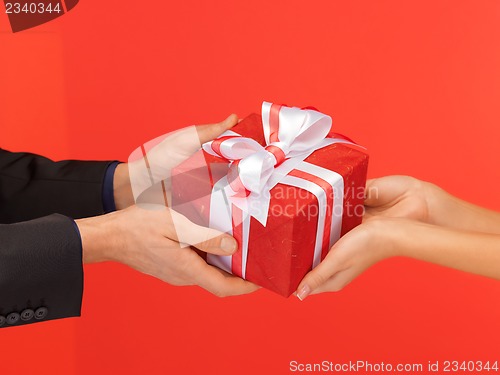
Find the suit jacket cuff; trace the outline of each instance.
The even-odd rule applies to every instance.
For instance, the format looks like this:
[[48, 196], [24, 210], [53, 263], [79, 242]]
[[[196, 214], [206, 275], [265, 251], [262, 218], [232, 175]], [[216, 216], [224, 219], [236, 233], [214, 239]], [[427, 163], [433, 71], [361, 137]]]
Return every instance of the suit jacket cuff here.
[[0, 225], [0, 324], [5, 327], [33, 323], [47, 320], [77, 316], [80, 316], [83, 291], [83, 280], [82, 247], [80, 236], [74, 226], [74, 222], [70, 218], [57, 214], [38, 219], [14, 224]]

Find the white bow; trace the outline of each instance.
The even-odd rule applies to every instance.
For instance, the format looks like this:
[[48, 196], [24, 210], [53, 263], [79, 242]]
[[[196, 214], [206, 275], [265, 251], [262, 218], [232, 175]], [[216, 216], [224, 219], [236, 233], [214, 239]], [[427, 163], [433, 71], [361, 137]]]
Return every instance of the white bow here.
[[252, 139], [240, 136], [235, 132], [227, 131], [217, 140], [204, 144], [203, 149], [210, 154], [228, 159], [231, 164], [226, 183], [223, 188], [232, 203], [255, 218], [264, 225], [266, 224], [270, 198], [270, 190], [300, 162], [317, 149], [325, 146], [323, 141], [330, 131], [333, 120], [328, 116], [315, 110], [273, 105], [265, 101], [262, 105], [262, 117], [266, 148]]

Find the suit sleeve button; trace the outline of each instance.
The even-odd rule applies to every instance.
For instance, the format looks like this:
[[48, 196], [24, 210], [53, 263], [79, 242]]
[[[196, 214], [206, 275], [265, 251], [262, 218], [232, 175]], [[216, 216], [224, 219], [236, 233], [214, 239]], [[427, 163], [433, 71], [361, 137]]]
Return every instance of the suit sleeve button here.
[[35, 319], [40, 320], [44, 319], [47, 315], [48, 313], [48, 309], [45, 307], [41, 307], [37, 309], [34, 314], [35, 318]]
[[4, 326], [6, 322], [6, 318], [5, 317], [0, 315], [0, 327]]
[[30, 309], [25, 309], [25, 310], [21, 312], [21, 320], [26, 321], [31, 320], [34, 316], [34, 311]]
[[20, 318], [20, 314], [15, 312], [14, 312], [7, 315], [7, 322], [9, 325], [13, 325], [17, 323], [18, 322]]

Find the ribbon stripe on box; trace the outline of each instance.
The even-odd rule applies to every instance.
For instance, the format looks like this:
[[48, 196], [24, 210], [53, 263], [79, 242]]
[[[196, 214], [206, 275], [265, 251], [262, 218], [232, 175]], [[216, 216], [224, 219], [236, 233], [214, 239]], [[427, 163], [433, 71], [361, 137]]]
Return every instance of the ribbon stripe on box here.
[[340, 174], [304, 161], [310, 155], [315, 151], [336, 143], [354, 144], [344, 137], [328, 138], [332, 122], [330, 117], [315, 110], [281, 106], [265, 102], [262, 106], [262, 120], [266, 146], [231, 131], [226, 132], [219, 138], [202, 146], [204, 151], [229, 163], [229, 173], [214, 184], [210, 200], [210, 226], [233, 235], [241, 245], [239, 251], [232, 256], [217, 256], [209, 254], [206, 260], [211, 264], [246, 279], [246, 272], [251, 216], [265, 226], [269, 215], [270, 192], [278, 183], [303, 189], [313, 194], [318, 202], [318, 218], [314, 251], [313, 267], [317, 266], [328, 250], [340, 237], [341, 232], [344, 188], [344, 180]]

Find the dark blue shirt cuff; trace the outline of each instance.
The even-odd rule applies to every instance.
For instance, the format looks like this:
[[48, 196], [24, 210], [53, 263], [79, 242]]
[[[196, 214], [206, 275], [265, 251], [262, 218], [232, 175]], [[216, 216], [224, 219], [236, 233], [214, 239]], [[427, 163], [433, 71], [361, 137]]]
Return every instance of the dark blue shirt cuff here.
[[114, 180], [114, 175], [116, 168], [121, 162], [113, 162], [109, 164], [109, 165], [106, 171], [103, 184], [102, 194], [103, 208], [105, 213], [116, 211], [116, 207], [114, 199], [114, 188], [113, 184]]

